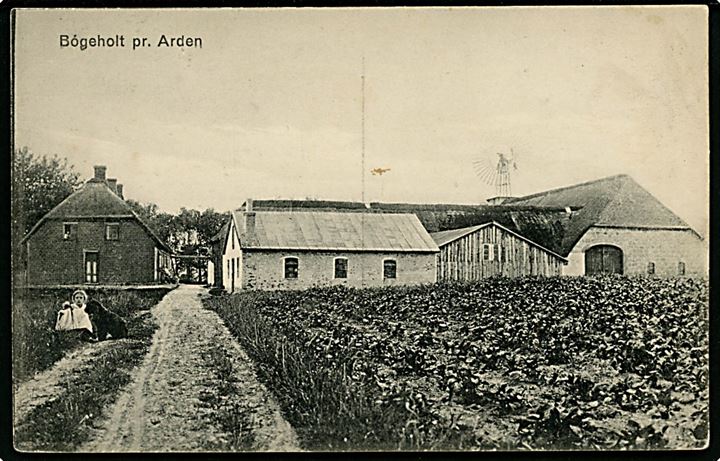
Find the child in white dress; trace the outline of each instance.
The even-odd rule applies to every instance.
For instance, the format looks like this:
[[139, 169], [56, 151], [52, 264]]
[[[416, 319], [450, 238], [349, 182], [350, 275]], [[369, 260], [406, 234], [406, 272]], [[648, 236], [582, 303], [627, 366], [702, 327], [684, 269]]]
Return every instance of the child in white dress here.
[[58, 331], [70, 331], [77, 330], [85, 334], [85, 332], [89, 333], [91, 337], [94, 337], [94, 329], [90, 317], [85, 311], [88, 297], [85, 291], [81, 290], [76, 290], [72, 295], [72, 303], [66, 301], [63, 305], [63, 309], [58, 312], [55, 328]]

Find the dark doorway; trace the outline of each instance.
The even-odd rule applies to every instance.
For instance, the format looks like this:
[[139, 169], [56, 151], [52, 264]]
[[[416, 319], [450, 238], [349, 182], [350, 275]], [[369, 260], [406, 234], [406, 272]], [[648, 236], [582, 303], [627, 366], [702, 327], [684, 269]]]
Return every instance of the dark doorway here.
[[621, 249], [617, 247], [609, 245], [597, 245], [586, 250], [585, 255], [585, 275], [608, 274], [623, 274], [623, 253]]

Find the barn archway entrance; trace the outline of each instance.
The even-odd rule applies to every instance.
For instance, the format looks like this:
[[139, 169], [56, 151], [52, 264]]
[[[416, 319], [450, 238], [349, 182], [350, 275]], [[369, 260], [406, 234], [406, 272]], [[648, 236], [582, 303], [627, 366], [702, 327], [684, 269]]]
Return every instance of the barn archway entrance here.
[[623, 274], [623, 251], [618, 247], [610, 245], [597, 245], [590, 248], [585, 251], [585, 275], [611, 274]]

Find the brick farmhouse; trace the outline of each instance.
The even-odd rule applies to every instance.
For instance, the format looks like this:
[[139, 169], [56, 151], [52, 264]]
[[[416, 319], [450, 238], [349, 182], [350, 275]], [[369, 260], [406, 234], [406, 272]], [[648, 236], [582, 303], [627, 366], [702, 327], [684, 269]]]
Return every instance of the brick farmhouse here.
[[326, 285], [343, 285], [357, 287], [397, 285], [435, 282], [435, 266], [438, 247], [414, 214], [386, 214], [370, 213], [253, 211], [251, 200], [245, 211], [239, 210], [233, 213], [223, 240], [222, 261], [214, 273], [222, 272], [222, 284], [230, 293], [242, 289], [297, 289]]
[[161, 281], [165, 270], [171, 267], [171, 251], [135, 213], [124, 200], [122, 187], [114, 178], [106, 178], [106, 166], [96, 166], [94, 176], [43, 217], [23, 239], [26, 263], [26, 284], [31, 285], [132, 284], [149, 284]]

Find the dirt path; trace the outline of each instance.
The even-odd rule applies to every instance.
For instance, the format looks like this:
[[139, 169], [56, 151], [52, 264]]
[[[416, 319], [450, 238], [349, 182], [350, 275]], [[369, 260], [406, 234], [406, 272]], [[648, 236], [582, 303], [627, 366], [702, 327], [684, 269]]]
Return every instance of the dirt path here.
[[74, 350], [57, 362], [50, 368], [36, 375], [32, 378], [16, 387], [13, 394], [14, 398], [14, 411], [13, 418], [16, 425], [21, 421], [35, 408], [53, 400], [62, 394], [63, 390], [73, 375], [79, 371], [93, 366], [95, 359], [102, 350], [112, 346], [112, 341], [94, 343], [87, 343]]
[[152, 451], [223, 451], [231, 447], [250, 450], [279, 451], [298, 450], [296, 435], [290, 425], [283, 419], [276, 404], [262, 384], [257, 381], [250, 360], [231, 335], [215, 312], [203, 308], [200, 299], [204, 289], [191, 286], [181, 286], [166, 296], [152, 311], [159, 326], [155, 334], [151, 348], [140, 367], [134, 371], [134, 379], [106, 414], [106, 419], [99, 426], [91, 442], [82, 447], [79, 451], [125, 452]]

